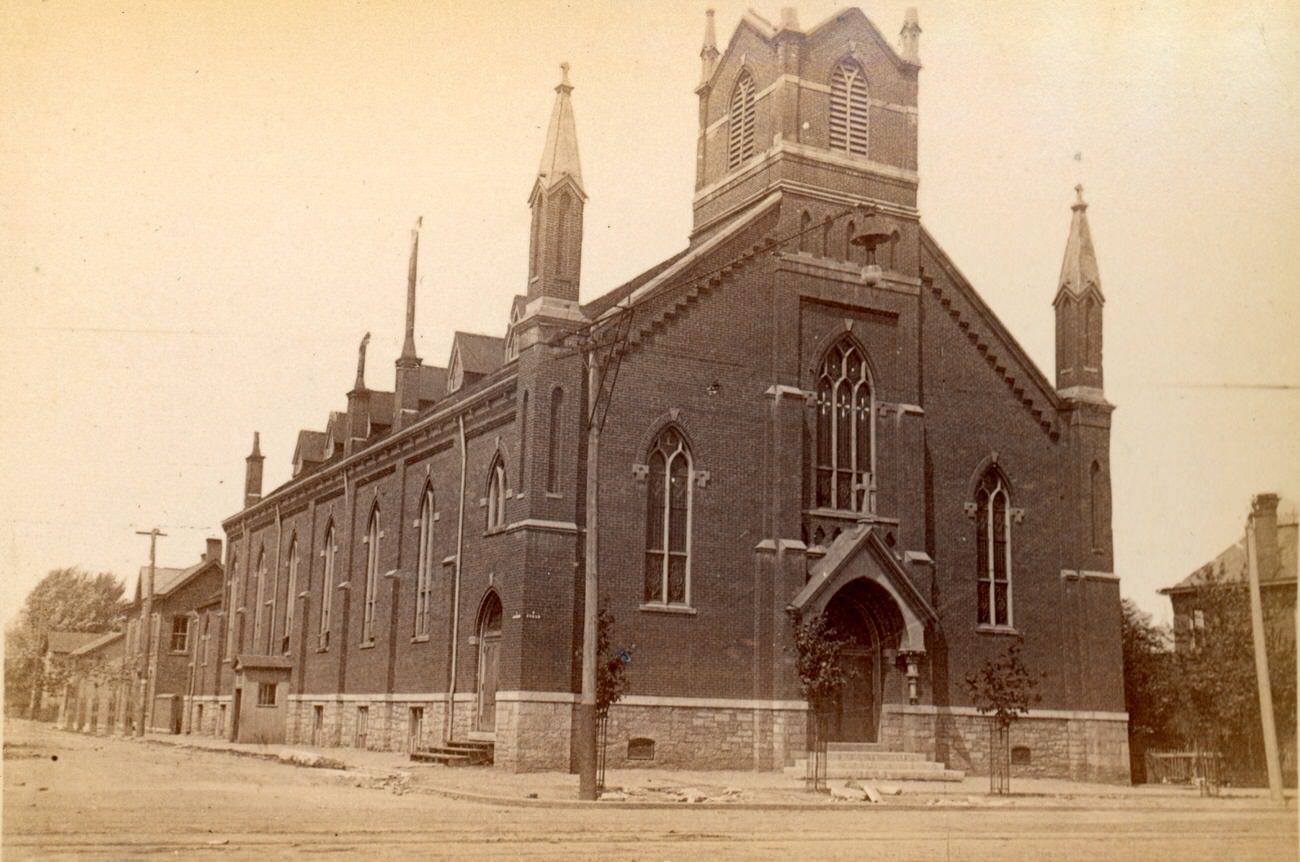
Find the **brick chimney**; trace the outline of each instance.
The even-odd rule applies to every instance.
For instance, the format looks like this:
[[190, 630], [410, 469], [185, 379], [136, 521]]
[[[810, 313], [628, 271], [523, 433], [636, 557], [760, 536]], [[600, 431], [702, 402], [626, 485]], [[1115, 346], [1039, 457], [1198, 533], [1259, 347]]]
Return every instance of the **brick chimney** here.
[[1277, 513], [1279, 498], [1277, 494], [1266, 493], [1254, 496], [1252, 503], [1251, 520], [1254, 525], [1256, 552], [1261, 582], [1275, 580], [1280, 575], [1280, 557], [1278, 537], [1278, 520]]
[[206, 540], [206, 548], [203, 557], [204, 562], [220, 561], [222, 554], [222, 539], [215, 537], [208, 537]]

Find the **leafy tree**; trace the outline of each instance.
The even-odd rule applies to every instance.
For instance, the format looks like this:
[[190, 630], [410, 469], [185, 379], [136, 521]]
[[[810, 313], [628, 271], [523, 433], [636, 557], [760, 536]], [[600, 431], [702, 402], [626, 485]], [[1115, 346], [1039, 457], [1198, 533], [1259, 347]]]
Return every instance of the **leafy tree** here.
[[16, 624], [6, 630], [5, 679], [5, 695], [7, 704], [27, 704], [31, 710], [38, 704], [42, 693], [54, 690], [67, 679], [68, 669], [62, 661], [46, 667], [44, 657], [48, 636], [52, 631], [107, 632], [119, 626], [125, 617], [126, 603], [123, 599], [124, 586], [110, 573], [91, 574], [78, 567], [51, 570], [29, 593]]
[[1168, 629], [1153, 623], [1151, 615], [1144, 612], [1131, 600], [1125, 598], [1122, 602], [1121, 636], [1123, 661], [1125, 707], [1129, 717], [1129, 738], [1132, 773], [1136, 781], [1145, 780], [1145, 751], [1178, 746], [1176, 717], [1179, 694], [1174, 654]]
[[809, 615], [795, 622], [794, 641], [796, 653], [796, 667], [801, 693], [811, 707], [813, 720], [807, 740], [808, 744], [811, 789], [821, 789], [824, 778], [825, 750], [828, 717], [839, 702], [843, 687], [852, 674], [844, 666], [843, 653], [853, 642], [852, 638], [841, 634], [829, 621], [825, 614]]
[[597, 624], [597, 648], [596, 711], [598, 725], [599, 749], [597, 783], [598, 789], [604, 789], [604, 766], [606, 759], [608, 716], [610, 707], [621, 699], [630, 686], [626, 674], [626, 667], [632, 658], [630, 649], [611, 650], [610, 643], [615, 619], [612, 612], [602, 608], [598, 615]]
[[990, 792], [1000, 794], [1010, 793], [1010, 726], [1020, 715], [1029, 713], [1030, 704], [1039, 702], [1042, 698], [1035, 690], [1043, 674], [1035, 675], [1025, 666], [1021, 653], [1021, 638], [1009, 644], [1002, 655], [994, 659], [986, 658], [980, 668], [967, 674], [964, 681], [967, 692], [978, 711], [990, 716]]
[[[1177, 660], [1179, 707], [1177, 724], [1186, 742], [1203, 752], [1217, 752], [1224, 757], [1224, 765], [1242, 780], [1255, 780], [1264, 769], [1262, 736], [1248, 586], [1219, 572], [1211, 572], [1198, 588], [1194, 603], [1196, 611], [1180, 634]], [[1285, 625], [1266, 624], [1265, 633], [1276, 726], [1280, 740], [1294, 736], [1296, 724], [1296, 658], [1293, 621], [1285, 619]], [[1213, 783], [1219, 779], [1213, 769], [1205, 777]]]

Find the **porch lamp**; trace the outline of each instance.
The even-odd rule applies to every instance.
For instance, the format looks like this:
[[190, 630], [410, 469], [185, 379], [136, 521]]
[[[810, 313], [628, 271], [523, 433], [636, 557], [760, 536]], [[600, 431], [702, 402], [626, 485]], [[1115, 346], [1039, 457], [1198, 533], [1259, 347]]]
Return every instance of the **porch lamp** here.
[[909, 651], [901, 653], [905, 663], [909, 704], [914, 705], [918, 704], [919, 678], [919, 668], [920, 652]]

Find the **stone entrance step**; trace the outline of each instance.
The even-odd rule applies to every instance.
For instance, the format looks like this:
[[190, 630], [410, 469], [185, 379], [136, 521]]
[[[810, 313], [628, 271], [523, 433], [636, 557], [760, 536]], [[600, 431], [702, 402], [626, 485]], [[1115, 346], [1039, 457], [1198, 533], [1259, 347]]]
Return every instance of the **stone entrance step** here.
[[474, 740], [452, 740], [442, 745], [419, 749], [410, 753], [410, 759], [415, 762], [438, 763], [449, 766], [461, 766], [492, 765], [494, 760], [494, 743]]
[[[932, 781], [961, 781], [965, 776], [962, 770], [947, 769], [942, 763], [927, 760], [922, 753], [889, 751], [877, 743], [827, 743], [826, 777], [834, 779], [907, 780]], [[796, 760], [793, 765], [785, 768], [785, 775], [801, 778], [807, 774], [807, 757]]]

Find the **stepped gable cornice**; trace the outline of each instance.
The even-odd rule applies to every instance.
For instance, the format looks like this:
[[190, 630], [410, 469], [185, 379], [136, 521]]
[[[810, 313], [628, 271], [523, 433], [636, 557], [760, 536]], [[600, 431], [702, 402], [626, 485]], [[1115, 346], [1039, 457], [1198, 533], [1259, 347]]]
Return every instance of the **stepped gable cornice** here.
[[960, 329], [1017, 398], [1024, 409], [1032, 415], [1042, 430], [1055, 440], [1060, 436], [1055, 414], [1064, 407], [1064, 403], [1042, 372], [965, 278], [923, 225], [921, 239], [923, 254], [928, 254], [954, 285], [957, 296], [950, 295], [937, 279], [929, 279], [925, 287], [937, 299]]
[[245, 508], [221, 521], [223, 529], [229, 534], [246, 522], [272, 516], [277, 506], [288, 506], [307, 496], [320, 493], [322, 487], [336, 484], [344, 475], [360, 476], [385, 459], [400, 457], [431, 439], [452, 432], [459, 416], [466, 415], [468, 432], [473, 428], [469, 419], [485, 416], [484, 422], [493, 422], [492, 411], [514, 409], [513, 393], [517, 378], [517, 366], [513, 363], [484, 378], [457, 391], [411, 425], [397, 432], [386, 433], [352, 455], [323, 463], [316, 469], [286, 481], [253, 505]]

